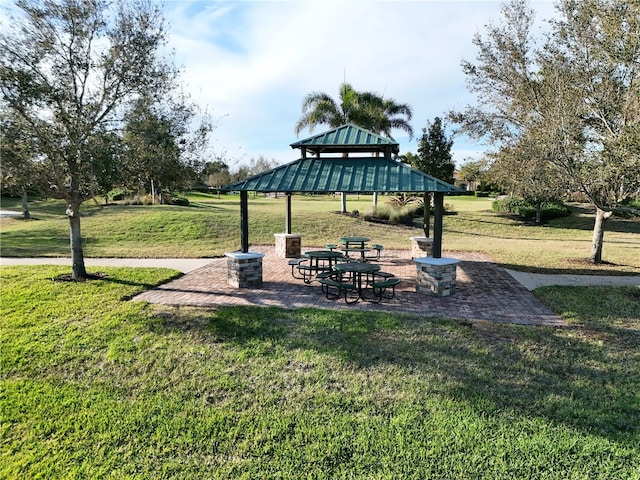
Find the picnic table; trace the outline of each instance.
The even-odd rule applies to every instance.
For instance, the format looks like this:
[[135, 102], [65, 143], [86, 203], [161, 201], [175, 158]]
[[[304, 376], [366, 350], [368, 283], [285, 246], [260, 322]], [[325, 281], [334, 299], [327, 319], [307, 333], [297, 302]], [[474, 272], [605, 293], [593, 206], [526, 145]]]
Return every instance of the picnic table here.
[[301, 277], [295, 277], [302, 279], [305, 283], [309, 283], [320, 273], [332, 271], [338, 259], [343, 257], [342, 253], [336, 251], [324, 250], [317, 250], [305, 252], [302, 256], [309, 260], [307, 261], [298, 262], [297, 269]]
[[365, 257], [367, 252], [372, 250], [365, 245], [371, 240], [369, 237], [359, 236], [347, 236], [340, 238], [340, 243], [344, 246], [341, 249], [345, 254], [348, 258], [350, 253], [359, 253], [362, 262], [366, 261]]
[[[380, 266], [375, 264], [360, 262], [351, 262], [347, 263], [338, 264], [333, 268], [337, 272], [351, 274], [352, 280], [360, 299], [364, 299], [363, 294], [368, 284], [371, 283], [369, 277], [380, 270]], [[365, 280], [363, 284], [363, 276], [365, 276]]]

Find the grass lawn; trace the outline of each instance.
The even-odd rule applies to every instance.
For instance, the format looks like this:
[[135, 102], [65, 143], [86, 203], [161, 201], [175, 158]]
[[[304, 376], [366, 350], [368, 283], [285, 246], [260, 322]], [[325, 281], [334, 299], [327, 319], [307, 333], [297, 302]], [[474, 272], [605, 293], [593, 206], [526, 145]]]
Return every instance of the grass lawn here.
[[402, 478], [547, 479], [640, 479], [640, 291], [635, 288], [543, 288], [537, 294], [572, 324], [569, 328], [537, 328], [358, 312], [305, 309], [290, 311], [273, 308], [231, 308], [215, 309], [162, 307], [126, 301], [138, 292], [173, 276], [175, 271], [151, 269], [104, 269], [104, 279], [80, 284], [52, 281], [69, 268], [39, 266], [1, 268], [0, 353], [2, 369], [0, 396], [0, 478], [133, 478], [137, 479], [268, 478], [322, 478], [393, 479]]
[[[535, 293], [573, 325], [569, 328], [536, 328], [368, 313], [305, 309], [289, 311], [272, 308], [170, 308], [127, 302], [133, 295], [175, 275], [174, 271], [153, 269], [105, 269], [106, 278], [81, 284], [52, 281], [69, 267], [1, 267], [0, 272], [0, 379], [0, 478], [439, 478], [640, 479], [640, 295], [637, 288], [543, 288]], [[609, 263], [598, 267], [587, 264], [594, 215], [577, 205], [572, 216], [535, 227], [490, 212], [491, 200], [449, 196], [444, 202], [457, 214], [445, 216], [444, 249], [450, 251], [484, 251], [504, 266], [529, 271], [613, 274], [640, 274], [640, 219], [613, 219], [606, 228], [604, 257]], [[190, 207], [84, 204], [82, 224], [86, 256], [165, 257], [212, 257], [239, 248], [239, 204], [238, 197], [192, 194]], [[390, 248], [410, 248], [409, 236], [423, 235], [420, 228], [372, 224], [338, 213], [340, 197], [294, 196], [293, 230], [303, 235], [303, 246], [322, 246], [346, 234], [368, 236]], [[0, 217], [0, 254], [8, 256], [68, 256], [68, 225], [62, 203], [51, 200], [32, 202], [32, 221]], [[284, 199], [249, 198], [250, 243], [273, 244], [273, 234], [284, 231]], [[371, 196], [349, 196], [348, 209], [364, 212], [371, 207]], [[20, 209], [14, 200], [2, 199], [2, 209]]]
[[[468, 197], [445, 197], [445, 206], [455, 214], [445, 216], [444, 223], [443, 250], [448, 251], [482, 251], [491, 255], [495, 262], [514, 269], [555, 273], [640, 274], [640, 218], [630, 219], [612, 218], [607, 225], [603, 258], [607, 263], [596, 267], [587, 263], [594, 219], [593, 213], [583, 207], [574, 206], [572, 217], [554, 220], [543, 226], [530, 226], [509, 217], [491, 212], [491, 199]], [[209, 194], [191, 194], [189, 207], [161, 205], [151, 206], [135, 206], [113, 205], [101, 207], [88, 202], [83, 206], [82, 228], [85, 254], [89, 257], [214, 257], [240, 248], [240, 217], [238, 196], [223, 196], [219, 199]], [[324, 195], [312, 196], [295, 195], [292, 204], [292, 230], [303, 235], [303, 247], [323, 246], [345, 235], [365, 235], [388, 248], [410, 249], [409, 237], [424, 235], [418, 222], [412, 227], [372, 223], [338, 213], [341, 198]], [[0, 218], [0, 236], [1, 254], [5, 256], [69, 256], [68, 224], [61, 201], [32, 201], [32, 220], [28, 221], [12, 218]], [[284, 232], [285, 203], [283, 198], [249, 197], [249, 243], [259, 245], [274, 245], [274, 234]], [[371, 209], [372, 197], [365, 195], [349, 195], [347, 203], [348, 210], [364, 212]], [[18, 208], [18, 200], [2, 198], [2, 208]], [[385, 197], [380, 196], [379, 205], [385, 205]]]

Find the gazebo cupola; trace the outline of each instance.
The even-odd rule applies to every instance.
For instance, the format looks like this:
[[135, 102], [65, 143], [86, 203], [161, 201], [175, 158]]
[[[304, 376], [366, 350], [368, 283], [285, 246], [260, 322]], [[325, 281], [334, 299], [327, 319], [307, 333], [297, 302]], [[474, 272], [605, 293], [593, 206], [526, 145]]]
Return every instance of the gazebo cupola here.
[[391, 140], [351, 124], [346, 124], [326, 132], [292, 143], [290, 147], [300, 149], [302, 158], [307, 158], [309, 152], [318, 158], [322, 155], [339, 154], [346, 157], [350, 154], [361, 154], [369, 153], [376, 157], [384, 157], [391, 158], [398, 155], [399, 151], [399, 144]]

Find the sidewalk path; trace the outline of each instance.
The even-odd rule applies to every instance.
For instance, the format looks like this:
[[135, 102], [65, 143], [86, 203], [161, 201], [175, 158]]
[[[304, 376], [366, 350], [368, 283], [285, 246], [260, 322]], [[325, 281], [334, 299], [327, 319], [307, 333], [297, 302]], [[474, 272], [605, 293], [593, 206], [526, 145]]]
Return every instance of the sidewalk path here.
[[[612, 286], [640, 286], [640, 276], [613, 276], [591, 275], [553, 274], [538, 274], [505, 269], [512, 277], [530, 291], [540, 287], [557, 285], [562, 286], [587, 286], [591, 285]], [[151, 259], [127, 258], [85, 258], [85, 265], [91, 267], [99, 266], [154, 267], [171, 268], [183, 273], [187, 273], [205, 266], [213, 262], [217, 258], [173, 258]], [[0, 265], [71, 265], [71, 259], [66, 257], [29, 257], [25, 258], [13, 257], [0, 257]]]
[[[214, 259], [210, 258], [202, 258], [198, 259], [188, 258], [159, 259], [111, 258], [89, 258], [85, 257], [85, 266], [90, 267], [140, 267], [171, 268], [186, 273], [190, 272], [211, 263]], [[71, 258], [59, 257], [34, 257], [30, 258], [2, 257], [0, 260], [0, 265], [67, 265], [71, 267]]]
[[591, 275], [553, 274], [539, 274], [523, 272], [505, 269], [512, 277], [524, 286], [530, 291], [543, 286], [635, 286], [640, 287], [640, 276], [613, 276]]
[[19, 211], [7, 210], [0, 209], [0, 217], [14, 217], [21, 216], [24, 214], [23, 213]]

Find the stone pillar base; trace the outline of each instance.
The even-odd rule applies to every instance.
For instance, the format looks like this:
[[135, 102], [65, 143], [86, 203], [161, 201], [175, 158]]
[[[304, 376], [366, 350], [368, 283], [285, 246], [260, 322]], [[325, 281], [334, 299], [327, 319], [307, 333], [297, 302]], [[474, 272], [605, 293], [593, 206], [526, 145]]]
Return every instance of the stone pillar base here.
[[412, 244], [411, 258], [413, 259], [423, 257], [433, 257], [433, 245], [434, 239], [426, 237], [410, 237]]
[[274, 234], [276, 255], [280, 258], [297, 258], [301, 256], [301, 234], [290, 234], [280, 233], [278, 234]]
[[262, 277], [262, 259], [265, 255], [261, 253], [249, 253], [231, 252], [224, 255], [228, 257], [227, 266], [227, 283], [232, 286], [238, 288], [246, 288], [259, 287], [263, 284]]
[[440, 258], [424, 257], [413, 259], [416, 264], [417, 270], [417, 277], [416, 292], [428, 295], [442, 297], [455, 294], [456, 290], [456, 271], [459, 260], [450, 258]]

